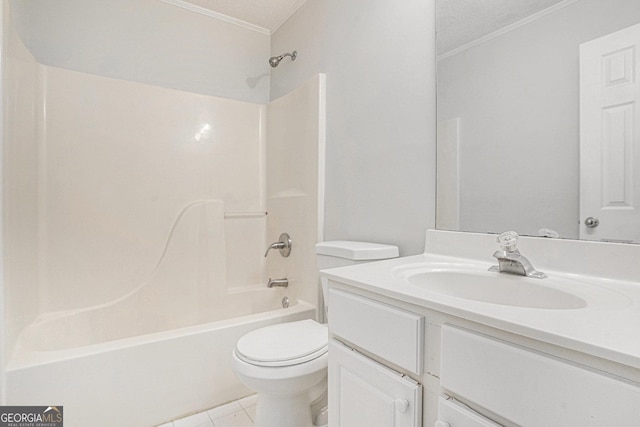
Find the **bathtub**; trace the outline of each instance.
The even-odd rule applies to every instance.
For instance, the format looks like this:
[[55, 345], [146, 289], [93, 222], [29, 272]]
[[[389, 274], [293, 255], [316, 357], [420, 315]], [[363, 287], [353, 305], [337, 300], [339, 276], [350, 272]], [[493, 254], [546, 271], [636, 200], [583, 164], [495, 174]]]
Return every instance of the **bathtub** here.
[[[263, 326], [316, 317], [315, 306], [298, 300], [288, 308], [272, 309], [264, 312], [161, 331], [153, 332], [153, 325], [145, 324], [146, 334], [140, 336], [139, 331], [131, 331], [128, 337], [116, 338], [108, 332], [113, 328], [104, 328], [103, 334], [83, 334], [83, 329], [94, 328], [106, 319], [116, 319], [102, 309], [55, 316], [38, 321], [23, 332], [6, 373], [7, 405], [53, 405], [64, 406], [65, 426], [70, 427], [152, 426], [246, 396], [252, 393], [236, 379], [230, 365], [230, 355], [238, 338], [250, 331]], [[273, 290], [257, 290], [259, 301], [275, 300]]]

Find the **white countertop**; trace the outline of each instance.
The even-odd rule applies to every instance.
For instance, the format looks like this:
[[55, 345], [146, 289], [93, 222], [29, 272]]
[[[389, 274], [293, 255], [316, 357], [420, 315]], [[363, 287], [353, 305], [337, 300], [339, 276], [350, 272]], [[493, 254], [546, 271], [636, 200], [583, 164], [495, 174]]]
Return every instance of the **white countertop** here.
[[[561, 289], [587, 301], [586, 307], [570, 309], [551, 309], [529, 308], [496, 304], [446, 295], [411, 283], [402, 276], [402, 272], [414, 268], [419, 268], [435, 264], [448, 265], [462, 264], [478, 271], [486, 271], [492, 264], [490, 254], [485, 262], [470, 258], [461, 258], [433, 253], [425, 254], [353, 266], [330, 269], [321, 272], [321, 276], [358, 288], [458, 317], [516, 334], [602, 358], [635, 368], [640, 370], [640, 286], [637, 281], [613, 279], [562, 272], [539, 268], [548, 275], [549, 279], [526, 279], [540, 281], [544, 287], [556, 281], [563, 284]], [[569, 278], [569, 286], [561, 280]]]

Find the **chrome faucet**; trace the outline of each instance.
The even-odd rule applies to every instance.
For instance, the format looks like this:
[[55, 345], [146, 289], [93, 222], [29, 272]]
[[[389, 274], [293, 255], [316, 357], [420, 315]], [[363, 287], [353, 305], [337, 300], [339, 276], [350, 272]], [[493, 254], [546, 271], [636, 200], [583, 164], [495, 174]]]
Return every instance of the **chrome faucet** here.
[[279, 237], [279, 241], [271, 244], [267, 249], [264, 255], [266, 257], [271, 249], [278, 249], [282, 257], [288, 257], [291, 252], [292, 242], [290, 236], [286, 233], [282, 233]]
[[536, 278], [547, 278], [546, 274], [538, 271], [534, 268], [529, 260], [523, 255], [519, 251], [516, 247], [519, 236], [515, 231], [508, 231], [499, 235], [497, 240], [500, 245], [502, 250], [496, 251], [493, 255], [498, 261], [498, 265], [490, 267], [489, 271], [494, 271]]
[[277, 279], [273, 279], [269, 278], [268, 284], [267, 286], [268, 288], [277, 287], [288, 287], [288, 280], [287, 278]]

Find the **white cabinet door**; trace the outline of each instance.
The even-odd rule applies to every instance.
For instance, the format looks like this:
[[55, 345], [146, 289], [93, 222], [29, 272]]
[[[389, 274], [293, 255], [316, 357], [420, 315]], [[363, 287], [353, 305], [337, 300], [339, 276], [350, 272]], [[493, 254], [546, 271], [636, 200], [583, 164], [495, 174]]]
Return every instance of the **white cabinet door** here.
[[422, 423], [422, 386], [410, 378], [404, 376], [374, 361], [343, 345], [335, 340], [331, 340], [329, 346], [329, 426], [334, 427], [420, 427]]

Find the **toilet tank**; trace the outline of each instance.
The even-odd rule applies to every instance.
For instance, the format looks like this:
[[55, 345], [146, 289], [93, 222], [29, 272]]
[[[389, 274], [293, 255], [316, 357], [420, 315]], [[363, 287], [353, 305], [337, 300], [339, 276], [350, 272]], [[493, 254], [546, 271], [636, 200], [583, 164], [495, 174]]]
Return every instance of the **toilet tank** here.
[[[399, 251], [398, 247], [393, 245], [364, 242], [350, 241], [324, 241], [316, 244], [316, 252], [318, 268], [320, 270], [337, 267], [340, 267], [381, 260], [399, 257]], [[326, 322], [327, 310], [326, 304], [327, 298], [327, 281], [323, 277], [321, 281], [323, 299], [325, 303], [325, 319], [320, 319]]]
[[316, 244], [316, 250], [318, 266], [319, 270], [330, 268], [339, 267], [380, 260], [399, 257], [399, 251], [397, 246], [392, 245], [352, 241], [324, 241]]

